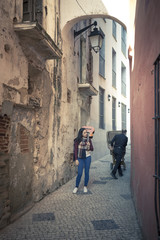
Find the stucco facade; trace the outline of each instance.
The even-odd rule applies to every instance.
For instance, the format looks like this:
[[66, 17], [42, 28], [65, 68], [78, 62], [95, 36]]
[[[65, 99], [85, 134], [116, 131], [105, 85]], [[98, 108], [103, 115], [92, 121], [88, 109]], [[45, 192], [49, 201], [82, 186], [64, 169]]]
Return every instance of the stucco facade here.
[[[95, 132], [94, 141], [96, 146], [94, 156], [97, 158], [101, 157], [108, 153], [107, 144], [107, 140], [106, 135], [107, 131], [118, 130], [122, 130], [122, 104], [126, 105], [126, 124], [127, 134], [129, 138], [128, 144], [130, 144], [130, 113], [128, 113], [128, 109], [130, 109], [130, 94], [129, 71], [129, 67], [128, 56], [123, 54], [121, 48], [121, 42], [122, 44], [121, 35], [121, 25], [116, 22], [116, 40], [112, 33], [112, 28], [113, 28], [111, 19], [104, 19], [93, 19], [92, 21], [96, 20], [99, 26], [103, 32], [105, 36], [104, 40], [105, 50], [105, 66], [103, 77], [100, 71], [100, 56], [92, 51], [93, 55], [93, 81], [94, 79], [96, 89], [101, 88], [104, 92], [104, 127], [100, 126], [100, 118], [99, 95], [92, 98], [91, 111], [90, 117], [91, 125], [95, 126], [96, 131]], [[126, 92], [125, 97], [122, 93], [122, 80], [121, 82], [122, 74], [122, 64], [124, 64], [126, 68], [125, 70], [126, 72]], [[112, 51], [114, 50], [116, 54], [116, 71], [116, 83], [113, 87], [112, 76], [113, 65], [113, 61]], [[113, 115], [113, 97], [115, 100], [115, 129], [112, 121]]]
[[[11, 1], [0, 2], [1, 34], [0, 43], [1, 47], [0, 58], [1, 65], [0, 80], [0, 111], [1, 119], [0, 124], [1, 128], [1, 142], [0, 146], [1, 156], [1, 161], [2, 183], [6, 182], [1, 188], [1, 212], [0, 210], [1, 227], [5, 226], [18, 212], [35, 201], [39, 201], [47, 194], [66, 182], [75, 174], [69, 161], [71, 156], [66, 155], [66, 149], [59, 154], [60, 149], [59, 136], [65, 132], [65, 128], [61, 124], [61, 118], [60, 114], [62, 90], [61, 83], [61, 59], [62, 55], [61, 48], [60, 15], [60, 8], [59, 1], [50, 2], [44, 1], [37, 2], [36, 9], [32, 9], [31, 17], [27, 12], [31, 5], [23, 5], [22, 1], [16, 1], [16, 4]], [[50, 22], [54, 22], [54, 27], [51, 27]], [[60, 141], [64, 138], [62, 135]]]
[[[159, 211], [159, 198], [157, 194], [158, 188], [154, 186], [157, 180], [154, 176], [155, 175], [155, 168], [157, 165], [159, 160], [154, 159], [156, 155], [155, 150], [155, 136], [159, 133], [155, 129], [155, 105], [154, 101], [155, 97], [154, 84], [154, 79], [157, 74], [155, 71], [154, 64], [159, 55], [160, 45], [160, 29], [159, 20], [160, 2], [156, 0], [152, 1], [136, 1], [131, 1], [131, 10], [135, 10], [135, 18], [132, 18], [132, 27], [133, 31], [131, 35], [135, 39], [131, 43], [132, 48], [130, 53], [131, 79], [131, 154], [131, 185], [138, 216], [139, 218], [144, 235], [144, 239], [149, 240], [154, 240], [159, 239], [158, 234], [158, 226], [156, 222], [155, 208]], [[131, 11], [131, 15], [134, 16], [134, 11]], [[157, 126], [159, 126], [158, 119], [157, 117]], [[157, 219], [159, 222], [159, 213]]]

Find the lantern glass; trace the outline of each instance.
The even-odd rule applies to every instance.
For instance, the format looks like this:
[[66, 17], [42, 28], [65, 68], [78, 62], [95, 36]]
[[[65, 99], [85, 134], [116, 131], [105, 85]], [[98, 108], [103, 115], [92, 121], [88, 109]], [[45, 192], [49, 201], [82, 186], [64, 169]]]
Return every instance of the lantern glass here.
[[91, 43], [91, 45], [93, 49], [96, 53], [101, 49], [102, 45], [103, 37], [100, 31], [99, 32], [97, 28], [94, 28], [94, 29], [89, 36]]

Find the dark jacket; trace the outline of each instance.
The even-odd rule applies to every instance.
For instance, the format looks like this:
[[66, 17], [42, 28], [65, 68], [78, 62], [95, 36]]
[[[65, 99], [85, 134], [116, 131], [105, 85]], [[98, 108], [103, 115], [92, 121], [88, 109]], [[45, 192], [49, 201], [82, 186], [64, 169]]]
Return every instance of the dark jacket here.
[[123, 152], [125, 152], [125, 147], [127, 146], [128, 138], [129, 137], [127, 137], [123, 134], [118, 134], [114, 136], [111, 142], [111, 146], [115, 145], [114, 146], [114, 150], [115, 152], [117, 148], [121, 150]]

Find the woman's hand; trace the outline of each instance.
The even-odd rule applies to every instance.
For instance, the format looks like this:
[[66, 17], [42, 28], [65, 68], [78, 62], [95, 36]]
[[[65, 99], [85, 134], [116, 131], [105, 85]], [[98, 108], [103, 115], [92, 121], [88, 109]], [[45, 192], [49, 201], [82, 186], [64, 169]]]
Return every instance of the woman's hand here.
[[75, 159], [75, 163], [78, 167], [79, 163], [78, 158], [76, 161]]

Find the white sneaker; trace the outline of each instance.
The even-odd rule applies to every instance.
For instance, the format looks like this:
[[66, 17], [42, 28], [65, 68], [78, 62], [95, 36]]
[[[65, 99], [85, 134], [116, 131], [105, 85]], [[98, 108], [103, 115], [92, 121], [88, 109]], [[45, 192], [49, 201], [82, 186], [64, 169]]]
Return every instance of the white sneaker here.
[[76, 186], [73, 191], [74, 194], [77, 193], [78, 189]]
[[88, 191], [87, 187], [85, 185], [84, 187], [84, 193], [87, 193]]

